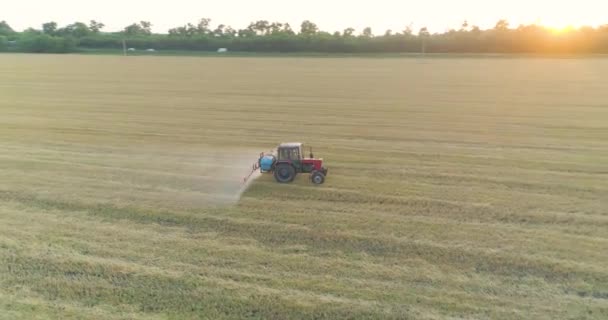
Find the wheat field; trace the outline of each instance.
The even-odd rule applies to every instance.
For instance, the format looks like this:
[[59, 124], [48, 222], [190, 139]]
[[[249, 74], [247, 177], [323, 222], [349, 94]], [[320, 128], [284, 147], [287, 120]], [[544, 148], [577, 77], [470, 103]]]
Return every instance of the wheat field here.
[[[250, 58], [140, 57], [0, 54], [0, 319], [446, 319], [608, 319], [608, 81], [608, 58], [455, 57], [403, 58]], [[302, 175], [291, 185], [277, 185], [269, 175], [260, 176], [242, 193], [241, 180], [259, 153], [287, 141], [301, 141], [314, 147], [315, 156], [324, 158], [329, 173], [325, 185], [314, 186]]]

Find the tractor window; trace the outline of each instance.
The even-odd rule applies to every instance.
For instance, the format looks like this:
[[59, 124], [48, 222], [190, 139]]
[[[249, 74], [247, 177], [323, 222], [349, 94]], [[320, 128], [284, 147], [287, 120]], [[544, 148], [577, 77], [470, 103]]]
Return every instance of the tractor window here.
[[289, 159], [289, 154], [290, 150], [285, 148], [281, 148], [280, 150], [279, 148], [279, 155], [278, 159], [281, 160], [285, 160]]
[[293, 160], [299, 160], [300, 158], [299, 148], [294, 148], [291, 150], [290, 159]]
[[299, 148], [280, 148], [278, 152], [278, 159], [281, 160], [300, 160], [300, 152]]

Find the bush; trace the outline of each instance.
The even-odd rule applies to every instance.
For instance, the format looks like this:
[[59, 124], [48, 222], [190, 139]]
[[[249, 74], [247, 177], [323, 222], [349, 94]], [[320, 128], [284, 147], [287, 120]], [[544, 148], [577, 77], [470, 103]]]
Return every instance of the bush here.
[[18, 49], [23, 52], [38, 53], [63, 53], [74, 52], [76, 48], [76, 43], [74, 39], [67, 37], [66, 38], [60, 37], [55, 37], [47, 35], [29, 35], [21, 38], [18, 41]]
[[4, 36], [0, 36], [0, 52], [3, 52], [8, 50], [8, 41], [6, 37]]

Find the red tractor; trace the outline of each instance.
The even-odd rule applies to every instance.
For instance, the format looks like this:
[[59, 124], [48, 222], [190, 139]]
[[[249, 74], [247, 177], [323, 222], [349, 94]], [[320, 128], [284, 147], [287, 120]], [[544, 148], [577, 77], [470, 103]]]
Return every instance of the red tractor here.
[[260, 172], [264, 173], [266, 172], [273, 173], [275, 180], [280, 183], [291, 183], [299, 173], [310, 173], [310, 178], [313, 184], [323, 184], [328, 171], [323, 165], [323, 159], [315, 159], [311, 149], [308, 159], [303, 157], [303, 143], [282, 143], [277, 147], [276, 152], [269, 154], [261, 153], [258, 161], [254, 166], [254, 170], [260, 169]]

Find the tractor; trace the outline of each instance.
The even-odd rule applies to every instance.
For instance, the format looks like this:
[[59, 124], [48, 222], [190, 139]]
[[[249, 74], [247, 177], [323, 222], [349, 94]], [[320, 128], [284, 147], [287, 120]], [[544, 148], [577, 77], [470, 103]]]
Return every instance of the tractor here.
[[310, 178], [312, 183], [319, 185], [325, 183], [325, 178], [328, 172], [327, 168], [323, 167], [323, 159], [315, 159], [311, 147], [310, 153], [308, 158], [303, 157], [303, 143], [283, 143], [278, 146], [276, 150], [268, 154], [261, 153], [258, 162], [253, 167], [254, 171], [259, 169], [261, 173], [272, 173], [276, 181], [280, 183], [291, 183], [299, 173], [310, 173]]

